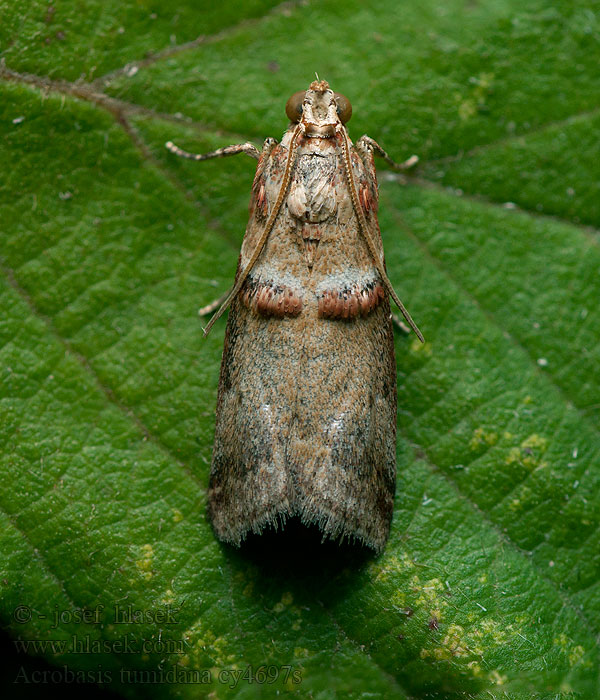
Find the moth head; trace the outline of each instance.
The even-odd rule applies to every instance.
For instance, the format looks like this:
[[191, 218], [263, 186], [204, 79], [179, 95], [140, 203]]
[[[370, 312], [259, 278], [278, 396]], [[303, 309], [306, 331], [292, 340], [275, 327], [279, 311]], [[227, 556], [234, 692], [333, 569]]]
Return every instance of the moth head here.
[[333, 92], [326, 81], [313, 81], [308, 90], [294, 93], [288, 100], [286, 104], [286, 114], [292, 123], [302, 122], [305, 128], [305, 133], [309, 136], [325, 138], [333, 136], [338, 125], [345, 125], [352, 116], [352, 109], [350, 101], [343, 95]]

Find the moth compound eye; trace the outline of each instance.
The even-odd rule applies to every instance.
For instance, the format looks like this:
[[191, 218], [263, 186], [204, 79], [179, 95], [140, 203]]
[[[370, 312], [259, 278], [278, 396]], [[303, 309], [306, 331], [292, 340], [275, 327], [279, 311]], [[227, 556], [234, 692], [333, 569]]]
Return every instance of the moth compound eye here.
[[343, 124], [347, 123], [350, 119], [352, 115], [352, 107], [350, 101], [344, 96], [338, 93], [334, 93], [334, 97], [336, 102], [337, 108], [337, 113], [340, 119]]
[[303, 109], [303, 101], [307, 91], [300, 91], [293, 94], [288, 100], [286, 104], [286, 114], [292, 123], [296, 123], [300, 121]]

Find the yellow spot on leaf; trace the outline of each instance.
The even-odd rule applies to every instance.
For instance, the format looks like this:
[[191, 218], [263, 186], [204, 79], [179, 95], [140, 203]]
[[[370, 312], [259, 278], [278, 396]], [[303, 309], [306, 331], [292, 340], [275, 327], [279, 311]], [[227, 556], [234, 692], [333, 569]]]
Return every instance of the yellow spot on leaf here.
[[570, 650], [568, 654], [568, 659], [571, 666], [575, 665], [581, 661], [585, 653], [585, 651], [582, 645], [577, 645]]
[[517, 447], [515, 446], [510, 449], [505, 459], [506, 464], [520, 463], [530, 469], [547, 467], [548, 463], [541, 460], [541, 457], [547, 448], [548, 442], [547, 438], [536, 434], [532, 434], [522, 441], [521, 445]]
[[556, 637], [554, 638], [553, 643], [558, 646], [560, 646], [564, 651], [568, 647], [569, 641], [565, 633], [561, 633]]
[[[506, 647], [515, 636], [516, 632], [513, 625], [498, 621], [491, 618], [486, 618], [476, 627], [466, 629], [455, 623], [449, 625], [439, 645], [430, 649], [421, 649], [420, 658], [431, 658], [437, 661], [455, 662], [459, 659], [465, 659], [465, 664], [474, 677], [480, 677], [488, 672], [483, 670], [480, 661], [484, 659], [486, 653], [493, 649]], [[495, 670], [488, 676], [495, 684], [503, 684], [507, 679]]]
[[287, 607], [289, 607], [293, 601], [293, 596], [291, 592], [284, 592], [282, 595], [281, 601], [275, 604], [273, 608], [273, 611], [278, 613], [283, 611]]
[[415, 565], [406, 552], [403, 552], [400, 557], [393, 555], [388, 555], [383, 562], [373, 563], [368, 567], [375, 582], [388, 580], [391, 574], [402, 574], [409, 570], [414, 569]]
[[500, 674], [497, 670], [493, 670], [487, 675], [490, 681], [497, 685], [503, 685], [507, 682], [507, 677]]
[[473, 676], [477, 678], [483, 677], [484, 673], [483, 669], [478, 661], [470, 661], [467, 665]]
[[585, 648], [581, 645], [574, 645], [571, 639], [564, 633], [560, 633], [553, 641], [556, 646], [560, 647], [561, 651], [567, 656], [570, 666], [573, 666], [581, 662], [585, 654]]
[[471, 652], [465, 645], [463, 641], [464, 635], [464, 630], [460, 625], [454, 624], [450, 624], [446, 634], [442, 639], [441, 646], [435, 647], [431, 650], [422, 649], [420, 653], [422, 659], [431, 656], [436, 660], [441, 661], [450, 661], [456, 657], [465, 657], [469, 656]]
[[446, 650], [453, 656], [468, 656], [468, 651], [464, 644], [463, 637], [464, 639], [464, 630], [460, 625], [452, 624], [448, 628], [448, 632], [442, 642]]
[[547, 438], [544, 437], [537, 434], [532, 434], [521, 443], [521, 447], [525, 449], [530, 448], [539, 448], [543, 453], [546, 449], [548, 442]]
[[406, 604], [406, 595], [404, 591], [398, 590], [392, 596], [392, 602], [395, 606], [400, 607], [404, 607]]
[[458, 113], [462, 121], [467, 121], [477, 114], [477, 112], [485, 106], [487, 96], [493, 83], [494, 74], [483, 72], [476, 77], [471, 77], [469, 81], [472, 86], [469, 96], [464, 98], [460, 93], [455, 94], [455, 99], [459, 100]]
[[421, 343], [421, 341], [416, 337], [411, 343], [409, 347], [410, 352], [414, 354], [421, 355], [425, 357], [431, 357], [433, 353], [432, 345], [431, 342], [426, 341], [425, 343]]
[[152, 568], [154, 552], [152, 545], [146, 544], [141, 547], [141, 554], [140, 558], [136, 560], [135, 564], [138, 570], [146, 580], [150, 580], [153, 575]]
[[172, 605], [175, 601], [175, 596], [172, 590], [168, 588], [165, 592], [161, 601], [163, 605]]
[[496, 444], [498, 440], [498, 436], [496, 432], [486, 432], [483, 428], [479, 427], [474, 432], [469, 444], [471, 450], [477, 450], [483, 446], [492, 446]]
[[230, 669], [237, 658], [235, 654], [229, 653], [228, 644], [227, 640], [223, 637], [217, 636], [212, 630], [203, 628], [202, 624], [202, 620], [198, 620], [194, 625], [183, 633], [182, 637], [188, 645], [187, 663], [193, 667], [203, 668], [207, 667], [207, 656], [216, 667], [221, 668], [226, 667]]
[[489, 618], [482, 621], [481, 626], [483, 632], [491, 638], [495, 645], [499, 646], [505, 643], [507, 638], [507, 634], [513, 632], [513, 626], [509, 624], [501, 626], [497, 621]]
[[470, 98], [463, 101], [459, 104], [458, 111], [459, 116], [463, 121], [467, 121], [475, 115], [477, 111], [476, 105], [473, 99]]
[[505, 459], [505, 464], [509, 465], [519, 461], [521, 457], [521, 450], [517, 447], [512, 447], [509, 451], [508, 455]]
[[418, 576], [414, 576], [411, 582], [411, 588], [418, 594], [414, 604], [424, 607], [429, 617], [434, 617], [440, 621], [442, 618], [442, 612], [448, 605], [447, 597], [444, 594], [445, 588], [441, 580], [436, 578], [427, 581], [421, 584]]

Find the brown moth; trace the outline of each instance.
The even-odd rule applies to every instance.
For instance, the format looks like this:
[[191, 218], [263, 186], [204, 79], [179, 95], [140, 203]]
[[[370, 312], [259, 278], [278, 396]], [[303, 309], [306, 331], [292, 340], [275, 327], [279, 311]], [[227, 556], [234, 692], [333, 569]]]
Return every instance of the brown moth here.
[[[267, 526], [277, 527], [292, 516], [319, 527], [325, 538], [357, 540], [381, 552], [390, 531], [396, 480], [396, 376], [390, 295], [421, 340], [422, 336], [395, 293], [386, 274], [382, 243], [377, 218], [378, 193], [374, 163], [374, 151], [393, 164], [377, 143], [365, 135], [353, 147], [345, 126], [352, 113], [350, 102], [319, 79], [287, 101], [286, 112], [291, 122], [280, 144], [268, 137], [260, 154], [252, 144], [235, 145], [204, 155], [189, 154], [168, 142], [170, 152], [197, 160], [243, 152], [259, 159], [250, 201], [250, 214], [233, 287], [205, 329], [206, 334], [230, 303], [219, 384], [214, 445], [207, 506], [216, 537], [237, 547], [250, 532], [259, 533]], [[408, 167], [416, 161], [415, 156], [400, 167]]]

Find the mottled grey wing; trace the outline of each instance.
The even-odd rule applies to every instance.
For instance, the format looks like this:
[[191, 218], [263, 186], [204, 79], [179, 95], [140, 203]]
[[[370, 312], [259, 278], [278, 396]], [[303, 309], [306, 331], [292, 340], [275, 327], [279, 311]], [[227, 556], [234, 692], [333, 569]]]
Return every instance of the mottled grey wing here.
[[238, 545], [249, 531], [259, 532], [268, 524], [273, 524], [291, 514], [294, 498], [286, 454], [295, 396], [294, 382], [289, 370], [298, 366], [299, 349], [295, 328], [298, 319], [262, 317], [236, 301], [229, 312], [219, 386], [212, 465], [209, 489], [209, 514], [217, 535], [225, 541]]
[[331, 538], [356, 538], [377, 550], [383, 549], [388, 536], [393, 510], [396, 473], [396, 384], [393, 336], [387, 300], [368, 316], [350, 321], [321, 319], [303, 345], [298, 378], [298, 392], [287, 455], [294, 482], [296, 510], [304, 522], [317, 524]]

